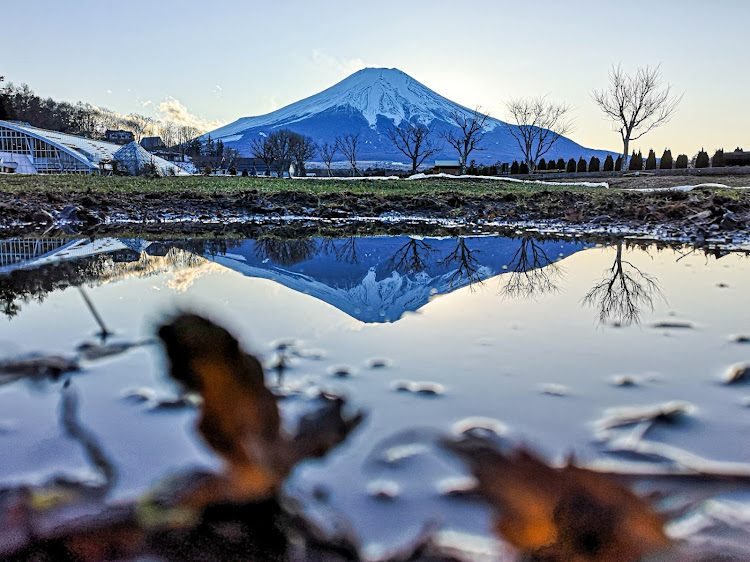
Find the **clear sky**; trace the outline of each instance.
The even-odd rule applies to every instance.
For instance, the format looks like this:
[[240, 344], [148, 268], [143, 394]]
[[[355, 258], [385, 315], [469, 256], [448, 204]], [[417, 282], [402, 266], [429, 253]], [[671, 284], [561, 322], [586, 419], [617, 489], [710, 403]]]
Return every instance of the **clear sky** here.
[[82, 100], [123, 113], [136, 112], [151, 116], [170, 115], [217, 125], [268, 112], [318, 92], [365, 66], [396, 67], [447, 98], [469, 107], [480, 106], [496, 118], [505, 118], [503, 101], [511, 97], [544, 95], [573, 105], [576, 127], [569, 137], [587, 147], [620, 151], [621, 140], [590, 99], [591, 90], [606, 87], [609, 69], [618, 62], [630, 73], [640, 66], [661, 64], [663, 78], [685, 97], [674, 119], [630, 146], [637, 149], [693, 154], [701, 148], [750, 149], [750, 118], [748, 58], [750, 51], [750, 3], [746, 0], [632, 0], [628, 2], [600, 0], [462, 0], [381, 0], [372, 3], [353, 0], [200, 1], [130, 0], [39, 0], [4, 4], [0, 74], [15, 83], [28, 83], [38, 94], [72, 102]]

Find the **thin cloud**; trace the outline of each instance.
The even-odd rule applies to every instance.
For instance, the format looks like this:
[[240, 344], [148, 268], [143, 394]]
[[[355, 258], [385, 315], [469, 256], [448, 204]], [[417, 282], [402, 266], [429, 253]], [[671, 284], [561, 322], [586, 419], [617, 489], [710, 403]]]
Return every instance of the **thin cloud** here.
[[332, 72], [340, 76], [347, 76], [357, 71], [369, 66], [377, 66], [366, 63], [362, 58], [339, 58], [329, 55], [322, 50], [318, 49], [314, 49], [311, 56], [313, 65], [322, 71]]

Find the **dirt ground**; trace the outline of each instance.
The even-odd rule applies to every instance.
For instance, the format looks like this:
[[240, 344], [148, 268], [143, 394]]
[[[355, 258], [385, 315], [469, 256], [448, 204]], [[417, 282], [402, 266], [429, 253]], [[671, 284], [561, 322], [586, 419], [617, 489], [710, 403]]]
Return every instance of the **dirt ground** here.
[[[750, 191], [704, 187], [688, 191], [637, 192], [642, 189], [714, 183], [737, 187], [750, 185], [750, 176], [650, 176], [644, 173], [638, 176], [587, 178], [587, 181], [606, 181], [613, 189], [585, 189], [541, 185], [524, 191], [490, 180], [464, 180], [446, 187], [444, 182], [435, 179], [435, 193], [422, 192], [411, 195], [381, 191], [352, 193], [344, 183], [341, 190], [316, 193], [294, 190], [263, 192], [253, 189], [232, 192], [180, 190], [125, 193], [75, 189], [19, 192], [0, 189], [0, 238], [59, 229], [92, 235], [122, 231], [167, 234], [209, 232], [246, 232], [249, 226], [267, 223], [303, 224], [299, 217], [339, 224], [355, 223], [362, 217], [372, 218], [369, 224], [381, 222], [388, 232], [409, 232], [412, 228], [407, 221], [385, 221], [383, 217], [407, 217], [425, 219], [449, 218], [469, 227], [485, 224], [551, 222], [583, 232], [605, 228], [654, 232], [656, 236], [687, 237], [698, 242], [713, 237], [750, 239]], [[490, 184], [498, 189], [486, 190]]]

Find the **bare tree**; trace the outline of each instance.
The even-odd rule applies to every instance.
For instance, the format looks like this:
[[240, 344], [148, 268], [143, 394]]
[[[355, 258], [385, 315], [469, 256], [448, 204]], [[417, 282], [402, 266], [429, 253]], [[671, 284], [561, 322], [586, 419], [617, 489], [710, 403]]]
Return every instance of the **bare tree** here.
[[331, 144], [325, 142], [317, 145], [317, 151], [321, 158], [327, 169], [328, 175], [330, 178], [332, 175], [332, 171], [331, 167], [333, 159], [335, 155], [338, 150], [338, 145], [335, 143], [331, 145]]
[[425, 270], [428, 265], [428, 258], [438, 250], [432, 248], [426, 241], [410, 237], [407, 243], [397, 250], [388, 263], [396, 271], [400, 273], [418, 273]]
[[626, 326], [640, 321], [641, 310], [645, 307], [654, 310], [654, 296], [663, 298], [663, 294], [657, 280], [628, 261], [623, 259], [623, 242], [620, 238], [617, 243], [617, 249], [614, 263], [604, 278], [595, 285], [583, 299], [583, 304], [597, 307], [599, 311], [599, 322], [605, 323], [611, 320], [617, 324]]
[[431, 129], [420, 123], [407, 123], [406, 125], [393, 128], [388, 131], [389, 137], [399, 151], [412, 161], [412, 173], [416, 173], [419, 166], [423, 163], [426, 158], [442, 149], [442, 147], [432, 144], [430, 137]]
[[260, 137], [253, 140], [251, 144], [251, 150], [254, 158], [259, 159], [266, 165], [266, 175], [270, 175], [271, 166], [274, 160], [274, 155], [271, 143], [269, 143], [267, 137]]
[[289, 156], [295, 167], [295, 173], [299, 176], [303, 177], [306, 175], [305, 162], [315, 156], [317, 148], [312, 138], [295, 133], [291, 133], [289, 145]]
[[196, 127], [188, 125], [179, 125], [176, 130], [176, 141], [184, 155], [189, 143], [199, 135], [201, 131]]
[[501, 290], [502, 294], [514, 299], [534, 299], [544, 294], [557, 292], [559, 288], [557, 283], [563, 276], [563, 271], [546, 252], [543, 246], [531, 237], [523, 237], [519, 248], [514, 255], [509, 264], [506, 283]]
[[343, 136], [337, 136], [335, 142], [336, 142], [336, 146], [350, 163], [354, 176], [358, 176], [359, 172], [357, 168], [357, 153], [360, 141], [360, 133], [355, 134], [348, 134]]
[[168, 121], [164, 121], [159, 124], [157, 128], [157, 132], [163, 143], [165, 147], [172, 147], [175, 143], [175, 139], [177, 135], [177, 128], [174, 123]]
[[543, 96], [532, 98], [511, 98], [505, 104], [512, 121], [506, 123], [507, 129], [516, 140], [522, 152], [530, 173], [535, 170], [538, 160], [549, 151], [558, 139], [572, 130], [572, 122], [569, 117], [571, 107], [566, 104], [551, 102]]
[[630, 141], [638, 139], [653, 129], [667, 123], [675, 112], [684, 94], [673, 95], [671, 85], [662, 86], [660, 66], [639, 68], [634, 75], [627, 75], [618, 64], [610, 71], [608, 88], [600, 91], [592, 91], [592, 99], [603, 112], [607, 118], [613, 121], [613, 130], [620, 132], [623, 143], [621, 170], [626, 170]]
[[459, 160], [461, 168], [461, 175], [465, 174], [469, 154], [475, 150], [485, 150], [478, 146], [485, 134], [484, 127], [485, 123], [488, 118], [488, 114], [484, 114], [480, 112], [480, 108], [478, 105], [470, 115], [456, 110], [451, 114], [451, 119], [460, 131], [452, 130], [443, 132], [441, 136], [452, 146], [456, 149], [459, 155]]
[[136, 142], [140, 142], [143, 137], [153, 128], [153, 121], [151, 118], [140, 115], [131, 112], [123, 122], [124, 127], [133, 132]]
[[230, 147], [224, 149], [223, 153], [222, 160], [223, 165], [227, 168], [232, 168], [236, 165], [237, 161], [240, 156], [239, 150]]
[[476, 284], [482, 284], [482, 277], [480, 272], [481, 264], [475, 255], [481, 251], [469, 249], [466, 243], [466, 238], [457, 236], [456, 241], [457, 243], [456, 248], [443, 259], [443, 264], [447, 267], [456, 267], [451, 276], [449, 281], [450, 287], [458, 286], [466, 280], [472, 290]]

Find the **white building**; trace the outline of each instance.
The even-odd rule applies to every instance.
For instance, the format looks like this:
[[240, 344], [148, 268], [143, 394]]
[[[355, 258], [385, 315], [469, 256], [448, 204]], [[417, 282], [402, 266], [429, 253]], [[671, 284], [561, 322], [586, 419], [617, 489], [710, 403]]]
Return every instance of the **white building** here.
[[[122, 150], [124, 146], [102, 141], [96, 141], [83, 137], [36, 128], [22, 122], [0, 121], [0, 170], [4, 170], [30, 174], [43, 173], [49, 174], [70, 173], [88, 174], [110, 173], [112, 169], [112, 162], [116, 160], [121, 164], [120, 169], [127, 169], [134, 173], [138, 174], [143, 164], [140, 159], [134, 163], [120, 158], [130, 154], [136, 155], [138, 150]], [[187, 175], [180, 167], [154, 156], [149, 158], [161, 175]], [[121, 155], [115, 156], [119, 150]]]

